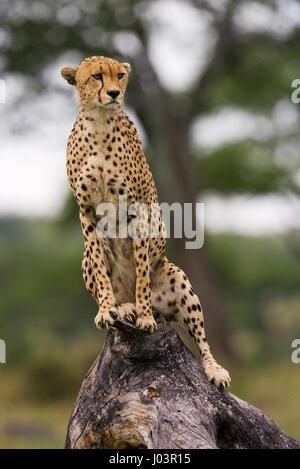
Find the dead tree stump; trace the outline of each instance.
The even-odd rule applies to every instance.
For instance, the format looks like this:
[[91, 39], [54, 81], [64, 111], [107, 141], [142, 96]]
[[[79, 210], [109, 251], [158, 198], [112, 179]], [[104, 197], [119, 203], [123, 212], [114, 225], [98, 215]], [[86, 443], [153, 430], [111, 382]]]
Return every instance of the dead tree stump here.
[[157, 314], [158, 329], [154, 334], [149, 335], [124, 322], [117, 321], [117, 329], [109, 329], [104, 347], [84, 379], [69, 424], [65, 448], [83, 448], [119, 449], [126, 448], [171, 449], [228, 448], [248, 449], [271, 448], [300, 448], [300, 444], [283, 432], [275, 422], [261, 411], [228, 392], [209, 383], [199, 362], [183, 343], [175, 330], [171, 328], [162, 316]]

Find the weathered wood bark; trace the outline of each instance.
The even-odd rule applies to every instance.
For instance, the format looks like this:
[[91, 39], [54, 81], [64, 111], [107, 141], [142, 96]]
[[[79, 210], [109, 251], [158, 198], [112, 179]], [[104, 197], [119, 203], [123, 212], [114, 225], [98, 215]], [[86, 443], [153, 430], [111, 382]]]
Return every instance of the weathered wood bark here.
[[217, 448], [300, 448], [300, 444], [283, 432], [276, 423], [261, 411], [224, 390], [220, 390], [208, 382], [200, 364], [161, 315], [157, 315], [158, 329], [152, 336], [119, 321], [116, 330], [109, 329], [103, 350], [94, 363], [83, 381], [70, 421], [66, 441], [66, 448], [104, 448], [108, 449], [137, 448], [172, 449]]

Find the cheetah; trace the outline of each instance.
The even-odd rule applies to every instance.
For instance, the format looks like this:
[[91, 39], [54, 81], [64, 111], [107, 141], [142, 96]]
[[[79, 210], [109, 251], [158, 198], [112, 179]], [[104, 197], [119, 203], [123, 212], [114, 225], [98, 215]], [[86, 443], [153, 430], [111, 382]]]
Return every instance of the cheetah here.
[[136, 327], [151, 333], [156, 329], [156, 324], [152, 311], [152, 306], [168, 318], [177, 321], [187, 329], [198, 345], [203, 366], [209, 381], [220, 387], [227, 387], [230, 382], [230, 375], [214, 360], [205, 335], [202, 309], [200, 302], [184, 272], [165, 257], [166, 242], [161, 212], [156, 213], [154, 222], [159, 236], [151, 237], [146, 219], [138, 225], [141, 235], [134, 237], [98, 237], [97, 226], [99, 219], [96, 208], [103, 202], [112, 204], [118, 212], [121, 197], [126, 198], [126, 204], [142, 203], [150, 210], [151, 205], [158, 203], [156, 188], [135, 125], [121, 109], [125, 94], [131, 67], [128, 63], [121, 63], [114, 59], [101, 56], [94, 56], [84, 60], [77, 68], [65, 67], [61, 70], [62, 78], [75, 87], [79, 113], [68, 140], [67, 149], [67, 174], [71, 189], [79, 205], [79, 215], [84, 238], [84, 254], [82, 264], [82, 271], [86, 287], [95, 299], [99, 309], [94, 321], [99, 329], [112, 326], [117, 318], [134, 322]]

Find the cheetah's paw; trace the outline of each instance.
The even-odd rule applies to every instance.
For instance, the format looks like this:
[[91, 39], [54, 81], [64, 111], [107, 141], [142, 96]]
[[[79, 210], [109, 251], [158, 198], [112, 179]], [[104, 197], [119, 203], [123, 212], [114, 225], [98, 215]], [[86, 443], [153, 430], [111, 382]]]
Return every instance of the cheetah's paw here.
[[101, 308], [95, 318], [95, 322], [96, 326], [98, 329], [102, 329], [113, 325], [114, 321], [118, 316], [118, 309], [112, 306], [108, 309], [107, 309], [102, 310]]
[[209, 381], [214, 384], [218, 387], [222, 387], [224, 388], [229, 386], [230, 384], [231, 379], [229, 374], [226, 369], [225, 369], [216, 363], [215, 364], [211, 364], [206, 366], [204, 369], [205, 372]]
[[156, 330], [157, 326], [156, 322], [153, 316], [151, 315], [143, 317], [144, 316], [139, 316], [136, 321], [136, 325], [138, 328], [148, 332], [152, 333]]
[[118, 314], [121, 320], [125, 320], [124, 319], [132, 323], [134, 322], [136, 316], [135, 305], [132, 303], [124, 303], [118, 307]]

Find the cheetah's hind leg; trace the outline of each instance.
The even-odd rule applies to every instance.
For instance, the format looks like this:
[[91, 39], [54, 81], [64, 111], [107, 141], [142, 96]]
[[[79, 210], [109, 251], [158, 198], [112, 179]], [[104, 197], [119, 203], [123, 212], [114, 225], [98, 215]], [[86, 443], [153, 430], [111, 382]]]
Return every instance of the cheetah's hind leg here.
[[177, 321], [186, 329], [196, 342], [200, 353], [203, 367], [209, 381], [220, 387], [227, 387], [230, 383], [230, 377], [227, 371], [216, 362], [211, 352], [205, 335], [203, 314], [200, 302], [184, 272], [165, 258], [159, 269], [153, 274], [152, 283], [152, 305], [169, 319]]

